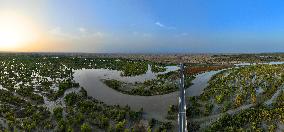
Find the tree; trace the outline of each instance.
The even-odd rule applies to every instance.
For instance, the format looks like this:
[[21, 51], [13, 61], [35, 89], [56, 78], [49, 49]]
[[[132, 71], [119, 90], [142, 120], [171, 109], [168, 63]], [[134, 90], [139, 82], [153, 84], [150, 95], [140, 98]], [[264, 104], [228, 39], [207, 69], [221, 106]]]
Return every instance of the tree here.
[[83, 123], [80, 128], [81, 128], [81, 132], [91, 132], [91, 128], [87, 123]]
[[152, 128], [155, 126], [156, 122], [156, 121], [153, 117], [149, 122], [149, 127]]
[[126, 124], [126, 120], [124, 120], [119, 122], [115, 125], [116, 132], [117, 131], [118, 132], [122, 132], [123, 131]]
[[58, 122], [60, 120], [64, 117], [62, 115], [63, 109], [60, 107], [56, 108], [53, 110], [53, 112], [55, 117]]
[[243, 100], [241, 96], [239, 95], [238, 94], [235, 100], [235, 106], [238, 107], [241, 105]]

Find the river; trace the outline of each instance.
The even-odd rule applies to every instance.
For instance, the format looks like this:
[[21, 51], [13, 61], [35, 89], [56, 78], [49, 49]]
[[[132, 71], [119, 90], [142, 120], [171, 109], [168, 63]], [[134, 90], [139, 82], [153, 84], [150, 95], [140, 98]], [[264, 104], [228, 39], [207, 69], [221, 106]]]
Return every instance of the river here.
[[[141, 107], [145, 113], [143, 117], [150, 118], [155, 118], [160, 120], [164, 120], [167, 114], [168, 109], [170, 105], [178, 104], [178, 97], [179, 91], [163, 95], [149, 96], [138, 96], [123, 94], [106, 86], [101, 80], [106, 78], [111, 79], [115, 79], [127, 82], [143, 81], [147, 80], [154, 79], [158, 73], [152, 73], [148, 71], [145, 75], [136, 76], [132, 77], [120, 77], [120, 71], [111, 70], [103, 69], [84, 69], [82, 70], [75, 70], [74, 77], [75, 81], [79, 83], [83, 87], [85, 88], [89, 96], [91, 96], [107, 104], [112, 105], [117, 105], [124, 106], [129, 105], [132, 109], [136, 110], [140, 110]], [[193, 82], [194, 83], [191, 87], [186, 90], [187, 96], [196, 96], [202, 93], [203, 89], [207, 87], [207, 83], [213, 75], [220, 71], [210, 71], [212, 72], [207, 72], [197, 75]], [[167, 71], [163, 73], [165, 73], [170, 71], [177, 70], [177, 68], [171, 67], [167, 67]]]

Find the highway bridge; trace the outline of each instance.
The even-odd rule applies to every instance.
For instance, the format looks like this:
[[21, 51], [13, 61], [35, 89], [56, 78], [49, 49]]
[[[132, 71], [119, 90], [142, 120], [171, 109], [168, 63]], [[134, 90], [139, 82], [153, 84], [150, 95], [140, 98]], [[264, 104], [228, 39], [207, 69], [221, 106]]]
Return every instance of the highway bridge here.
[[185, 96], [184, 79], [184, 64], [181, 63], [180, 66], [180, 86], [179, 90], [180, 88], [179, 103], [179, 111], [178, 118], [179, 128], [179, 132], [187, 132], [187, 128], [186, 113], [186, 107]]

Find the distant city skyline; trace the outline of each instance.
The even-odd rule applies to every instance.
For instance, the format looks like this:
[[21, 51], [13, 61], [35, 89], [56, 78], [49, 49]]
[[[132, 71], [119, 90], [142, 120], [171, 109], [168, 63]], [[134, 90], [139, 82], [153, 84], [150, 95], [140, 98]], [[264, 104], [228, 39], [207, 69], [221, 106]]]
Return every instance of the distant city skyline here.
[[284, 52], [284, 20], [284, 1], [278, 0], [264, 0], [260, 1], [250, 0], [186, 0], [88, 0], [81, 1], [75, 0], [0, 0], [0, 38], [0, 51], [45, 52], [77, 52], [100, 53], [229, 53]]

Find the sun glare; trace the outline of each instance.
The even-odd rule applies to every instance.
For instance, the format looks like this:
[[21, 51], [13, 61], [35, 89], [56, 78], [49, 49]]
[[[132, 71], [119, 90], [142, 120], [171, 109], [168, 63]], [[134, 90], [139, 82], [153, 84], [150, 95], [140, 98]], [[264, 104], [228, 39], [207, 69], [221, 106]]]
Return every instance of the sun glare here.
[[28, 19], [16, 14], [10, 13], [0, 13], [0, 50], [7, 50], [12, 51], [22, 47], [24, 45], [32, 42], [35, 41], [35, 40], [37, 36], [35, 31], [35, 27], [33, 25]]

